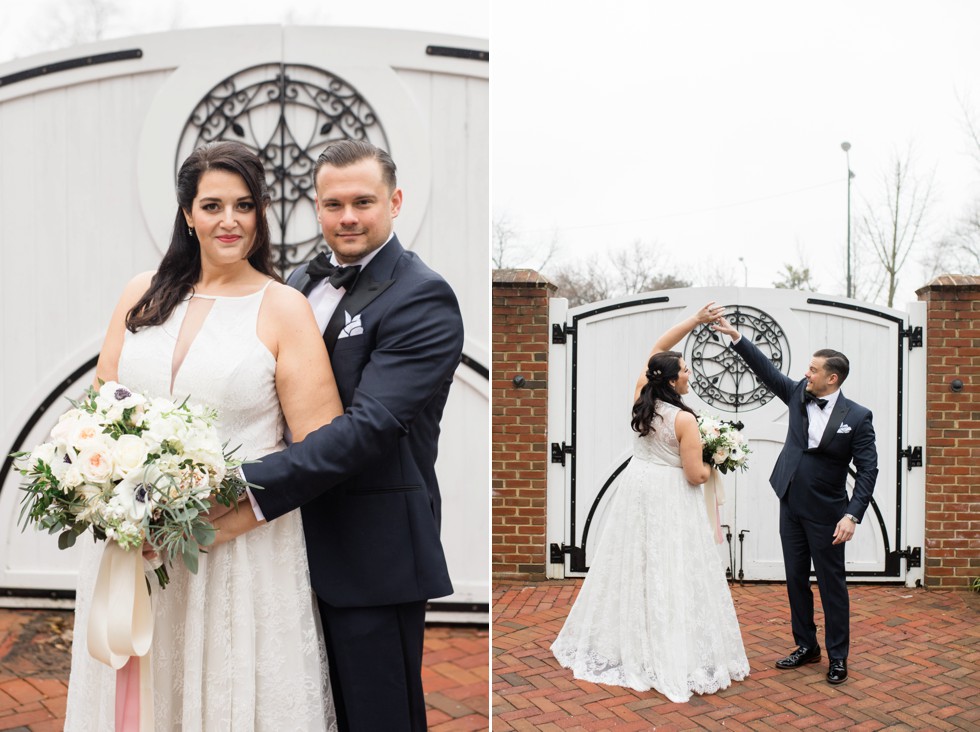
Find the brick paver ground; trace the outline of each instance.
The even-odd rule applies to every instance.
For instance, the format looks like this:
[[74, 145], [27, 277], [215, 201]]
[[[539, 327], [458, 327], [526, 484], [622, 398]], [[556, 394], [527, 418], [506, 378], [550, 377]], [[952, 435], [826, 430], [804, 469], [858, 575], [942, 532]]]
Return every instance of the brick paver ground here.
[[[70, 655], [72, 616], [70, 611], [40, 610], [0, 610], [0, 730], [7, 732], [59, 732], [63, 729]], [[426, 694], [429, 729], [435, 732], [470, 732], [489, 729], [489, 633], [486, 628], [463, 626], [429, 626], [426, 632], [423, 665], [423, 681]]]
[[545, 732], [583, 732], [587, 730], [753, 730], [980, 730], [980, 595], [889, 586], [851, 586], [851, 646], [848, 682], [836, 687], [825, 682], [826, 662], [780, 672], [772, 663], [793, 648], [785, 590], [782, 584], [735, 585], [731, 588], [752, 673], [748, 678], [715, 695], [695, 696], [686, 704], [672, 703], [656, 692], [640, 692], [576, 680], [556, 662], [549, 650], [581, 585], [580, 579], [520, 585], [497, 585], [494, 590], [492, 702], [494, 732], [534, 730]]

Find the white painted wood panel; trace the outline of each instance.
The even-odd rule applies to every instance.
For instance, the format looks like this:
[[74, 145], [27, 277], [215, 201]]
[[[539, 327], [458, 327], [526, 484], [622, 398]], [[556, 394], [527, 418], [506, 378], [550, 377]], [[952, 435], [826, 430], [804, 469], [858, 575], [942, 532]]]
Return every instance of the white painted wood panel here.
[[[564, 321], [576, 329], [566, 346], [552, 348], [552, 357], [565, 361], [565, 386], [548, 397], [554, 401], [551, 427], [552, 441], [560, 434], [575, 447], [567, 468], [551, 471], [550, 482], [562, 484], [565, 500], [556, 506], [557, 488], [549, 487], [549, 542], [585, 549], [585, 566], [589, 566], [609, 498], [615, 491], [618, 479], [609, 481], [628, 456], [634, 436], [629, 424], [635, 382], [644, 367], [652, 343], [667, 328], [708, 301], [764, 311], [782, 327], [786, 337], [783, 371], [793, 379], [802, 378], [813, 351], [827, 346], [847, 353], [852, 367], [842, 393], [873, 410], [880, 470], [873, 503], [847, 553], [847, 570], [863, 580], [897, 581], [905, 578], [905, 562], [899, 575], [883, 576], [888, 552], [907, 547], [911, 537], [920, 539], [922, 493], [909, 493], [922, 477], [898, 458], [897, 437], [902, 430], [904, 445], [923, 443], [923, 430], [909, 427], [924, 422], [920, 385], [924, 383], [923, 348], [910, 354], [904, 342], [901, 353], [905, 373], [899, 375], [899, 331], [908, 325], [909, 315], [867, 304], [784, 290], [720, 288], [662, 291], [588, 305], [567, 311]], [[728, 500], [721, 515], [732, 531], [732, 545], [719, 548], [727, 563], [733, 551], [732, 570], [736, 578], [775, 580], [784, 578], [778, 530], [778, 502], [767, 480], [786, 435], [787, 407], [775, 398], [735, 410], [701, 400], [695, 388], [684, 400], [697, 411], [743, 422], [753, 451], [749, 471], [724, 477]], [[578, 574], [567, 557], [564, 567], [552, 566], [551, 575]], [[684, 341], [676, 349], [686, 351]]]

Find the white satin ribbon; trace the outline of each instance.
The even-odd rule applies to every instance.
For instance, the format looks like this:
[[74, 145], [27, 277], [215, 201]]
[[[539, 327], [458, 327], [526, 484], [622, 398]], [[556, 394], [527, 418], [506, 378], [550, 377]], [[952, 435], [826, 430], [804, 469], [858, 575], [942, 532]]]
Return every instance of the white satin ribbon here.
[[722, 543], [720, 508], [725, 502], [724, 486], [720, 472], [712, 468], [708, 479], [704, 485], [704, 493], [705, 505], [709, 524], [712, 530], [716, 544]]
[[[88, 626], [88, 650], [92, 657], [116, 670], [118, 674], [128, 674], [136, 670], [131, 668], [121, 671], [131, 657], [138, 657], [138, 719], [140, 732], [153, 732], [152, 672], [149, 653], [153, 635], [153, 611], [144, 571], [144, 561], [140, 551], [123, 549], [115, 541], [107, 541], [97, 577]], [[126, 701], [117, 694], [117, 712]], [[126, 695], [133, 702], [135, 689]], [[117, 684], [117, 693], [120, 686], [126, 689], [126, 683]]]

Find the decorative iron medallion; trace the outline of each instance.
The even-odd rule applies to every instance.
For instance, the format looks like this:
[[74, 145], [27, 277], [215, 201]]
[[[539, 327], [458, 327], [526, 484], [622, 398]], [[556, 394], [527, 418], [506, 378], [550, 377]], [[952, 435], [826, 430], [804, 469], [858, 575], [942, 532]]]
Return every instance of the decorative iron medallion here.
[[276, 266], [283, 277], [311, 256], [323, 239], [315, 217], [313, 170], [317, 157], [328, 142], [343, 139], [366, 140], [384, 149], [389, 150], [387, 138], [372, 106], [346, 81], [322, 69], [304, 65], [270, 63], [245, 69], [219, 83], [197, 104], [183, 130], [176, 154], [175, 173], [189, 153], [205, 143], [221, 140], [234, 140], [252, 148], [264, 162], [272, 201], [267, 210]]
[[[702, 324], [693, 332], [686, 345], [685, 356], [692, 373], [690, 384], [693, 391], [706, 403], [721, 410], [731, 412], [748, 411], [760, 407], [770, 401], [775, 395], [760, 382], [738, 354], [727, 346], [727, 340]], [[729, 313], [726, 317], [737, 329], [766, 355], [781, 372], [788, 374], [790, 366], [790, 356], [788, 340], [782, 327], [768, 314], [758, 309], [742, 306], [725, 306]]]

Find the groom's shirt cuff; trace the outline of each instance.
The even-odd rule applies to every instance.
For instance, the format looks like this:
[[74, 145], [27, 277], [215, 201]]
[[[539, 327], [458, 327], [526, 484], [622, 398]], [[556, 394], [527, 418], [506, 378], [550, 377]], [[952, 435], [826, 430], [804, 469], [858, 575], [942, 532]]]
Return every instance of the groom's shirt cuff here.
[[246, 494], [250, 503], [256, 518], [259, 522], [266, 521], [260, 507], [253, 495], [251, 489], [246, 488]]

